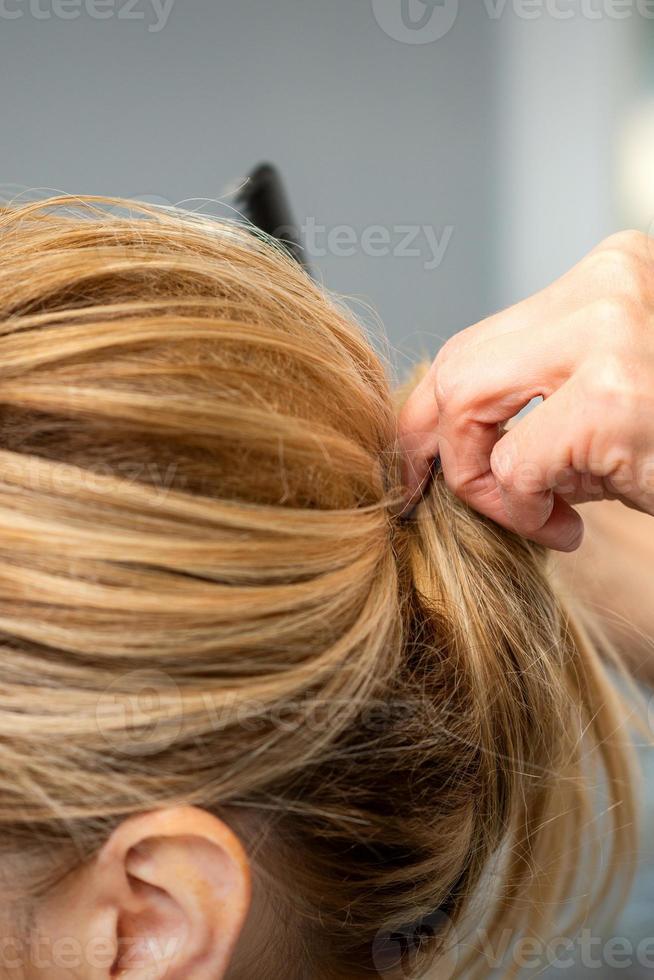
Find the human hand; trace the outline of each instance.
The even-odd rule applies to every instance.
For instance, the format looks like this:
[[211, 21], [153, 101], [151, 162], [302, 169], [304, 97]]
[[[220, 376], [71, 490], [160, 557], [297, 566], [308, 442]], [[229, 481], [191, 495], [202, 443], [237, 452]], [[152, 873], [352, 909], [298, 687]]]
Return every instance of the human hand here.
[[[599, 499], [618, 499], [637, 509], [654, 515], [654, 240], [632, 231], [610, 236], [552, 285], [514, 306], [458, 333], [444, 344], [428, 372], [401, 409], [399, 425], [408, 506], [418, 497], [434, 457], [439, 454], [445, 482], [456, 494], [481, 513], [528, 538], [560, 551], [573, 551], [583, 539], [583, 520], [572, 504]], [[544, 401], [508, 428], [504, 425], [537, 395]]]

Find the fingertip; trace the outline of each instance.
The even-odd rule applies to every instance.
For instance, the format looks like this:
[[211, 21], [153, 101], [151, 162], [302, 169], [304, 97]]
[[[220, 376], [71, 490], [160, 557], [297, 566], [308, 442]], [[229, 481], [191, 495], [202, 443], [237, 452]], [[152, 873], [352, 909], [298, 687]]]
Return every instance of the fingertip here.
[[540, 541], [551, 549], [563, 552], [573, 552], [581, 545], [584, 535], [584, 522], [579, 513], [566, 502], [555, 496], [555, 506], [552, 516], [543, 529], [543, 534]]
[[577, 514], [577, 521], [571, 522], [569, 528], [566, 529], [566, 533], [562, 535], [560, 544], [557, 550], [564, 552], [572, 552], [578, 549], [582, 543], [585, 531], [585, 527], [583, 519]]
[[503, 508], [512, 527], [519, 533], [526, 537], [538, 534], [542, 529], [546, 527], [552, 516], [555, 506], [554, 494], [550, 489], [531, 493], [525, 497], [510, 492], [498, 485], [499, 492]]
[[514, 526], [513, 521], [507, 524], [514, 531], [524, 537], [552, 550], [563, 552], [573, 552], [581, 545], [584, 535], [584, 523], [580, 514], [566, 501], [555, 493], [551, 494], [552, 502], [551, 512], [548, 518], [545, 518], [540, 528], [529, 531], [522, 530]]

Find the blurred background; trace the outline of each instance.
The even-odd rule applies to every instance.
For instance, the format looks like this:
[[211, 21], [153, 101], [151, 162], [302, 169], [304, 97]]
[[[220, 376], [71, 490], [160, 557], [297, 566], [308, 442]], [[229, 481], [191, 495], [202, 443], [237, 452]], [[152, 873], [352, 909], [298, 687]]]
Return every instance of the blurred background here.
[[225, 199], [254, 164], [270, 158], [283, 172], [314, 270], [330, 287], [376, 309], [394, 346], [403, 356], [434, 349], [442, 338], [537, 288], [565, 270], [604, 235], [626, 224], [648, 224], [654, 217], [654, 5], [651, 0], [405, 0], [292, 0], [221, 2], [214, 0], [0, 0], [0, 68], [3, 132], [0, 179], [7, 193], [24, 188], [112, 194], [200, 206], [204, 199]]
[[[628, 225], [650, 230], [654, 216], [654, 2], [647, 0], [284, 0], [0, 0], [0, 63], [2, 131], [0, 178], [4, 194], [68, 192], [120, 195], [227, 213], [243, 176], [262, 159], [281, 167], [313, 271], [328, 287], [342, 293], [375, 332], [380, 318], [399, 372], [419, 354], [433, 354], [445, 337], [551, 281], [611, 231]], [[654, 975], [654, 816], [647, 816], [641, 876], [625, 916], [600, 933], [607, 941], [621, 937], [633, 944], [632, 955], [556, 968], [549, 976], [639, 978]]]

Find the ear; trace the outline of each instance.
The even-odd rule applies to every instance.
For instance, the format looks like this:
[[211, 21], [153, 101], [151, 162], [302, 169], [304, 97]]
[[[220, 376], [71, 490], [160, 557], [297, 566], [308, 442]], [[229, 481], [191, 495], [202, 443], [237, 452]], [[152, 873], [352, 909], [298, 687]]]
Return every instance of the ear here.
[[[147, 812], [127, 819], [117, 827], [96, 857], [64, 882], [57, 894], [48, 896], [38, 914], [38, 932], [50, 963], [43, 973], [32, 974], [52, 980], [82, 976], [85, 980], [162, 980], [220, 980], [225, 976], [250, 905], [250, 873], [247, 857], [236, 835], [219, 819], [196, 807], [180, 807]], [[54, 952], [65, 938], [68, 942], [68, 962], [57, 963]], [[72, 963], [73, 948], [79, 951], [80, 963]]]

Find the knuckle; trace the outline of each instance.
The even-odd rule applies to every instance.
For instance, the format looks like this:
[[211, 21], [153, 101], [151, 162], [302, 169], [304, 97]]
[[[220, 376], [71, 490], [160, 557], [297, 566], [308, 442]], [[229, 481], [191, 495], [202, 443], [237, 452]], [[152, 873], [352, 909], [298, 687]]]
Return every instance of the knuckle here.
[[637, 229], [631, 228], [618, 231], [606, 237], [601, 243], [600, 248], [609, 250], [616, 249], [619, 251], [632, 251], [639, 252], [648, 245], [649, 241], [648, 235]]
[[436, 401], [440, 416], [444, 418], [460, 415], [463, 408], [464, 402], [462, 387], [459, 381], [457, 381], [451, 371], [441, 371], [436, 377], [435, 389], [436, 393]]
[[441, 414], [450, 401], [455, 389], [453, 378], [446, 364], [438, 364], [434, 381], [434, 393], [438, 408]]
[[612, 293], [604, 296], [594, 302], [591, 313], [593, 327], [599, 327], [605, 334], [611, 349], [620, 350], [622, 345], [626, 344], [631, 349], [634, 337], [639, 334], [646, 321], [645, 309], [640, 301], [629, 295]]
[[454, 369], [452, 361], [444, 360], [437, 365], [434, 381], [434, 393], [440, 415], [456, 415], [460, 412], [463, 402], [463, 386], [460, 374]]
[[615, 293], [628, 295], [636, 298], [651, 297], [653, 289], [652, 267], [654, 260], [654, 239], [643, 232], [635, 230], [617, 232], [605, 239], [588, 254], [582, 263], [585, 267], [599, 295]]
[[454, 469], [453, 473], [451, 465], [445, 475], [445, 482], [451, 492], [457, 496], [462, 495], [466, 487], [466, 483], [460, 475], [456, 467]]
[[436, 373], [437, 377], [447, 369], [453, 359], [456, 350], [459, 343], [455, 335], [444, 342], [438, 351], [435, 359]]
[[593, 266], [600, 288], [612, 292], [638, 298], [643, 297], [647, 291], [649, 271], [641, 256], [624, 249], [610, 248], [597, 253], [593, 260]]
[[478, 486], [478, 480], [470, 475], [468, 467], [462, 467], [459, 459], [456, 454], [451, 454], [448, 460], [447, 470], [445, 474], [445, 482], [451, 492], [462, 499], [467, 499], [471, 493], [475, 492]]
[[602, 329], [610, 336], [614, 336], [615, 332], [620, 330], [622, 324], [624, 308], [623, 297], [615, 295], [606, 295], [601, 298], [594, 301], [590, 310], [590, 316], [592, 324], [594, 328], [598, 326]]
[[590, 397], [590, 403], [600, 403], [605, 417], [610, 420], [611, 429], [616, 432], [621, 429], [625, 420], [632, 418], [638, 413], [640, 400], [634, 375], [622, 359], [613, 355], [605, 355], [600, 359], [591, 363], [585, 380], [586, 392]]
[[472, 352], [469, 348], [467, 331], [461, 331], [446, 341], [440, 349], [435, 359], [434, 394], [440, 415], [451, 420], [462, 420], [474, 400], [474, 378], [476, 367], [476, 362]]

